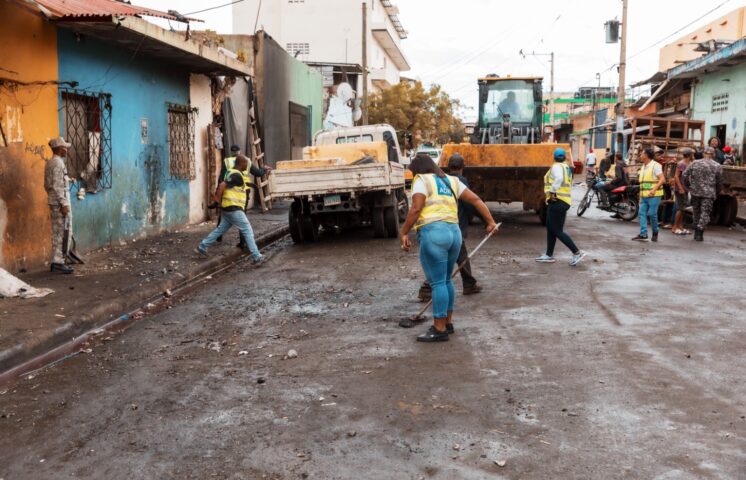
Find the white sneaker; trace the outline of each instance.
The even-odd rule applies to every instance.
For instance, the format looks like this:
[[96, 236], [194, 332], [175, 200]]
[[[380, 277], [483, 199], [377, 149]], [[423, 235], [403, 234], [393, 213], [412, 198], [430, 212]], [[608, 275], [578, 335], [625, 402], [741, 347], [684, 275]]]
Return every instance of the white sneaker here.
[[536, 262], [543, 263], [555, 263], [556, 261], [554, 258], [549, 256], [545, 254], [544, 254], [534, 259]]
[[587, 253], [580, 251], [577, 254], [573, 255], [571, 260], [569, 264], [571, 266], [575, 266], [578, 264], [586, 257]]

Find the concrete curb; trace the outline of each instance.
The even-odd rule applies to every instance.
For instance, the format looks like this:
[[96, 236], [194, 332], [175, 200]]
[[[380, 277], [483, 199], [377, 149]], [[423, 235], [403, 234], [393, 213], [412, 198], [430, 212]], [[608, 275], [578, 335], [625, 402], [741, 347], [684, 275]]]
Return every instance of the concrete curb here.
[[[125, 324], [132, 321], [130, 313], [138, 309], [144, 304], [155, 299], [162, 298], [166, 290], [175, 290], [183, 287], [199, 277], [208, 275], [228, 266], [249, 255], [241, 250], [207, 259], [191, 269], [181, 272], [183, 276], [175, 276], [121, 293], [118, 297], [98, 304], [76, 319], [59, 326], [49, 336], [31, 339], [27, 342], [17, 344], [0, 352], [0, 385], [27, 372], [65, 356], [80, 343], [82, 337], [88, 337], [91, 331], [105, 326], [112, 327], [116, 324]], [[258, 248], [263, 248], [288, 235], [290, 230], [284, 225], [257, 238]]]

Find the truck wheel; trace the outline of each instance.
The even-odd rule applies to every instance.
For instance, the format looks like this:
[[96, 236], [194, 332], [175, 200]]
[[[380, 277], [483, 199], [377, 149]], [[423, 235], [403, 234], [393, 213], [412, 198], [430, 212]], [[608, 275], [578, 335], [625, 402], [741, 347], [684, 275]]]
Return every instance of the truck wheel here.
[[724, 226], [729, 227], [734, 223], [737, 217], [738, 211], [738, 199], [733, 196], [723, 196], [722, 199], [722, 211], [720, 220], [721, 222], [720, 224]]
[[302, 236], [304, 241], [313, 242], [318, 241], [319, 237], [319, 227], [317, 222], [312, 216], [308, 215], [303, 215], [301, 218], [301, 226]]
[[541, 225], [546, 225], [547, 215], [547, 207], [546, 205], [542, 205], [537, 212], [539, 219]]
[[386, 234], [386, 230], [384, 220], [384, 209], [379, 207], [375, 207], [372, 211], [372, 219], [373, 233], [375, 238], [384, 238]]
[[289, 211], [289, 229], [291, 237], [294, 243], [299, 244], [303, 241], [301, 230], [301, 224], [299, 210], [297, 203], [293, 203]]
[[397, 207], [398, 215], [399, 222], [404, 222], [409, 212], [409, 202], [408, 198], [404, 189], [401, 189], [396, 192]]
[[398, 238], [399, 234], [399, 221], [398, 208], [394, 206], [390, 206], [383, 209], [384, 223], [387, 238]]

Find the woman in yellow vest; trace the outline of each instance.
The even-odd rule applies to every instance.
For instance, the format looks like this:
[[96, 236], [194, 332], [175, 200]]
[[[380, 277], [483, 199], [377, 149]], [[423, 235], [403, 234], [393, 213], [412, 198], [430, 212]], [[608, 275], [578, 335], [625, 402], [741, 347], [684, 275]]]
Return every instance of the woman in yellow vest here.
[[194, 252], [203, 257], [207, 257], [209, 248], [232, 226], [236, 226], [240, 232], [242, 240], [244, 240], [255, 264], [261, 263], [263, 258], [255, 241], [252, 229], [245, 212], [247, 194], [245, 186], [250, 180], [242, 172], [248, 168], [248, 159], [244, 156], [238, 156], [235, 163], [235, 169], [228, 171], [225, 178], [220, 184], [214, 196], [214, 201], [220, 202], [221, 214], [221, 220], [219, 224], [199, 245]]
[[652, 148], [645, 148], [641, 155], [643, 165], [639, 171], [638, 176], [640, 187], [640, 206], [639, 211], [640, 233], [631, 239], [637, 241], [648, 241], [648, 235], [647, 226], [649, 217], [652, 228], [652, 241], [657, 243], [659, 230], [658, 219], [658, 211], [664, 192], [662, 187], [665, 182], [665, 177], [663, 173], [662, 165], [654, 160], [655, 153]]
[[447, 341], [448, 335], [454, 333], [453, 314], [455, 291], [451, 278], [454, 266], [458, 257], [462, 240], [458, 222], [458, 211], [457, 200], [461, 199], [475, 206], [481, 217], [487, 221], [487, 232], [497, 227], [487, 206], [456, 177], [446, 175], [434, 162], [430, 156], [425, 154], [418, 154], [408, 166], [414, 176], [412, 187], [412, 203], [406, 220], [400, 232], [401, 248], [408, 252], [412, 245], [408, 235], [413, 227], [416, 231], [420, 246], [420, 260], [427, 279], [432, 289], [434, 325], [416, 339], [424, 342]]
[[547, 243], [546, 253], [534, 259], [540, 263], [552, 263], [556, 261], [553, 256], [555, 246], [558, 239], [572, 252], [570, 266], [575, 266], [582, 261], [586, 254], [578, 249], [570, 236], [563, 231], [567, 213], [571, 205], [572, 170], [566, 163], [566, 151], [562, 148], [556, 148], [553, 155], [555, 162], [544, 177], [544, 189], [547, 205], [546, 215]]

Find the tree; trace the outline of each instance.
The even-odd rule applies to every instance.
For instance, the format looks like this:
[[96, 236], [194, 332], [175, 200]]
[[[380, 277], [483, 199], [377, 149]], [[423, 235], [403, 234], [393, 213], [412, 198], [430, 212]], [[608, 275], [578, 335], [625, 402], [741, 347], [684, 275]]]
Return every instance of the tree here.
[[432, 85], [429, 89], [425, 89], [420, 81], [399, 83], [370, 97], [369, 106], [369, 123], [387, 123], [393, 126], [398, 133], [400, 145], [405, 145], [405, 135], [412, 135], [416, 143], [429, 142], [439, 144], [451, 142], [461, 142], [464, 136], [464, 128], [462, 122], [455, 116], [455, 112], [460, 106], [460, 102], [452, 98], [436, 84]]

